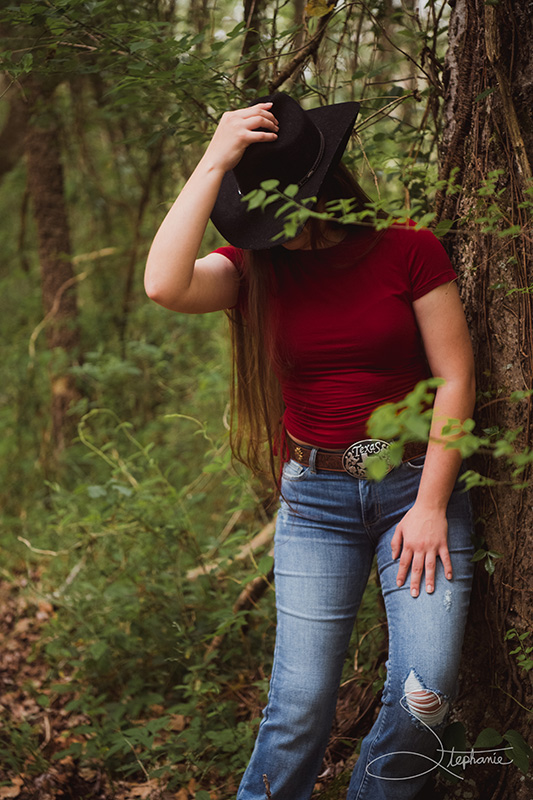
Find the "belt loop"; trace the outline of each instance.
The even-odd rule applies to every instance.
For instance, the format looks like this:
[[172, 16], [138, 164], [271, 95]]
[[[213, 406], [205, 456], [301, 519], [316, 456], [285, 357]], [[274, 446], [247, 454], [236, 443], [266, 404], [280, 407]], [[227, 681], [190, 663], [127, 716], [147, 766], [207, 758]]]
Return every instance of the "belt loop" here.
[[309, 457], [309, 466], [311, 473], [315, 474], [317, 473], [316, 464], [316, 457], [318, 452], [318, 448], [312, 448]]

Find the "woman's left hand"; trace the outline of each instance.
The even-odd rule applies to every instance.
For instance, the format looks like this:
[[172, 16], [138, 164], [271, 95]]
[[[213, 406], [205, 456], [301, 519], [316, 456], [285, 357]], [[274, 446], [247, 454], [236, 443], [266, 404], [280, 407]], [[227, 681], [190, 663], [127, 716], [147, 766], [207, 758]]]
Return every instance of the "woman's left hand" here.
[[397, 586], [403, 586], [410, 566], [411, 570], [410, 592], [413, 597], [418, 597], [422, 575], [425, 571], [426, 592], [430, 593], [434, 591], [436, 561], [439, 556], [441, 560], [447, 580], [452, 578], [452, 566], [447, 544], [447, 537], [448, 525], [445, 511], [431, 509], [415, 503], [413, 507], [408, 511], [397, 526], [391, 542], [392, 556], [394, 560], [401, 554], [397, 580]]

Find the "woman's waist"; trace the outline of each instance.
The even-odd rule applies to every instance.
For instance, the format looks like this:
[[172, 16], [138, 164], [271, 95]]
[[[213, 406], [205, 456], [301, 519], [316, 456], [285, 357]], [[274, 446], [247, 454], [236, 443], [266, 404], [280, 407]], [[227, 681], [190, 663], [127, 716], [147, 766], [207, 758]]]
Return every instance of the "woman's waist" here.
[[356, 419], [352, 416], [348, 419], [344, 418], [325, 418], [318, 419], [314, 416], [310, 416], [299, 414], [293, 414], [287, 408], [284, 418], [285, 429], [288, 436], [297, 444], [309, 447], [313, 447], [332, 452], [343, 452], [351, 444], [356, 441], [368, 438], [367, 423], [370, 413], [362, 414]]
[[401, 386], [387, 387], [389, 391], [383, 392], [378, 395], [367, 389], [365, 394], [354, 395], [347, 400], [345, 396], [326, 396], [310, 387], [305, 397], [296, 397], [284, 391], [285, 410], [284, 421], [286, 431], [297, 443], [332, 451], [343, 451], [354, 442], [368, 438], [367, 424], [372, 414], [378, 407], [388, 403], [402, 402], [419, 380], [415, 380]]

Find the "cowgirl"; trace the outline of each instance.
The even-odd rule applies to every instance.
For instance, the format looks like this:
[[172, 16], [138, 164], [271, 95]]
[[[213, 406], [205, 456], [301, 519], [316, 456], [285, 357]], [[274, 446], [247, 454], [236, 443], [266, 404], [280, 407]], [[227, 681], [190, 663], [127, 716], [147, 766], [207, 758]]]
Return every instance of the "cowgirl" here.
[[[224, 114], [205, 154], [157, 232], [149, 254], [145, 282], [148, 295], [163, 306], [184, 313], [201, 313], [230, 308], [234, 346], [238, 420], [232, 442], [235, 454], [256, 468], [265, 438], [272, 450], [280, 417], [283, 421], [284, 461], [275, 542], [277, 634], [269, 697], [251, 759], [240, 786], [237, 800], [263, 800], [267, 776], [273, 800], [309, 800], [329, 737], [346, 649], [375, 554], [389, 627], [389, 651], [381, 711], [361, 747], [348, 792], [349, 800], [413, 799], [444, 754], [439, 741], [454, 696], [472, 577], [471, 518], [469, 500], [457, 480], [462, 461], [458, 450], [444, 448], [441, 431], [448, 419], [468, 419], [474, 406], [474, 375], [472, 349], [452, 267], [442, 246], [432, 232], [398, 224], [381, 232], [355, 225], [346, 228], [332, 221], [302, 224], [288, 239], [279, 202], [249, 211], [241, 198], [267, 178], [298, 186], [297, 201], [317, 196], [319, 209], [331, 198], [355, 198], [356, 207], [363, 208], [367, 197], [339, 163], [355, 122], [359, 104], [345, 103], [305, 111], [287, 95], [277, 94], [246, 108]], [[367, 439], [366, 422], [377, 405], [400, 400], [430, 374], [446, 380], [436, 391], [429, 446], [407, 445], [403, 462], [378, 483], [365, 478], [364, 458], [388, 444]], [[209, 216], [230, 244], [199, 260], [197, 256]]]

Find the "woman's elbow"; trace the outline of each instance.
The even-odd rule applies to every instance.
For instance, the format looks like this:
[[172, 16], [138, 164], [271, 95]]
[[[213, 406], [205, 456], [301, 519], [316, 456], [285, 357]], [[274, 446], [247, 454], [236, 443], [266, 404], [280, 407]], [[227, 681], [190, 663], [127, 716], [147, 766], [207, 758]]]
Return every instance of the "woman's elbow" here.
[[147, 269], [144, 276], [144, 288], [147, 295], [150, 299], [155, 301], [159, 303], [164, 295], [163, 288], [158, 280], [154, 276], [149, 273]]
[[163, 306], [168, 307], [175, 302], [176, 286], [171, 284], [162, 271], [156, 268], [148, 261], [146, 267], [144, 277], [144, 288], [146, 293], [149, 298], [158, 304]]

